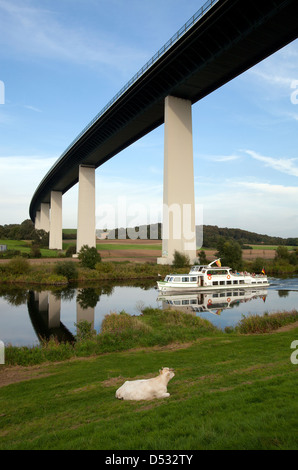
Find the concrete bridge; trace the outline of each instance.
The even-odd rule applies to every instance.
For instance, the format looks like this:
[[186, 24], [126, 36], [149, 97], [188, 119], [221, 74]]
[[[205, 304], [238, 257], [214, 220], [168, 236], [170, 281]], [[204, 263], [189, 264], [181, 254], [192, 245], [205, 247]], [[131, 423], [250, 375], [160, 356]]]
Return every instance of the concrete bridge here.
[[[41, 228], [50, 232], [50, 248], [62, 249], [62, 195], [79, 181], [77, 251], [85, 244], [95, 247], [95, 169], [137, 140], [164, 123], [165, 127], [164, 158], [164, 177], [163, 256], [157, 262], [172, 263], [174, 250], [188, 254], [192, 262], [196, 257], [194, 180], [193, 169], [192, 124], [191, 108], [193, 104], [297, 38], [298, 28], [298, 0], [209, 0], [152, 58], [118, 93], [73, 141], [41, 181], [32, 198], [29, 211], [36, 228]], [[172, 208], [176, 208], [182, 216], [173, 221]], [[181, 233], [180, 237], [174, 237], [176, 232]]]

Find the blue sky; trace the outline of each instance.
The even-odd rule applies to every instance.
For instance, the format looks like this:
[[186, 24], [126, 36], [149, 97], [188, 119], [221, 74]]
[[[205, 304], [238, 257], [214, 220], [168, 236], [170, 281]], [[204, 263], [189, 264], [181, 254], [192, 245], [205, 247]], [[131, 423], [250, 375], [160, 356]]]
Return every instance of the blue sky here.
[[[0, 80], [5, 88], [5, 101], [0, 106], [0, 224], [20, 223], [27, 218], [31, 198], [41, 179], [70, 143], [119, 90], [198, 9], [205, 1], [157, 0], [142, 2], [135, 0], [0, 0]], [[284, 237], [298, 237], [298, 40], [288, 46], [193, 106], [194, 163], [197, 223], [239, 228]], [[101, 228], [104, 208], [114, 208], [116, 218], [124, 199], [127, 205], [139, 204], [139, 208], [131, 209], [128, 225], [156, 222], [161, 219], [163, 175], [163, 125], [96, 170], [97, 228]], [[77, 185], [63, 197], [63, 227], [68, 228], [77, 227]]]

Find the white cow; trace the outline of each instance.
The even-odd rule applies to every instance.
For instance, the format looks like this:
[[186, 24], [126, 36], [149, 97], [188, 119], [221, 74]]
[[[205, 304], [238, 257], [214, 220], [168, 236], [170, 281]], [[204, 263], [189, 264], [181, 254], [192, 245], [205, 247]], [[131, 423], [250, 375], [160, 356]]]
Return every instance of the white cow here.
[[167, 384], [175, 375], [172, 368], [164, 367], [160, 371], [158, 376], [153, 378], [129, 381], [126, 381], [116, 392], [116, 398], [126, 400], [150, 400], [156, 398], [163, 398], [171, 396], [167, 391]]

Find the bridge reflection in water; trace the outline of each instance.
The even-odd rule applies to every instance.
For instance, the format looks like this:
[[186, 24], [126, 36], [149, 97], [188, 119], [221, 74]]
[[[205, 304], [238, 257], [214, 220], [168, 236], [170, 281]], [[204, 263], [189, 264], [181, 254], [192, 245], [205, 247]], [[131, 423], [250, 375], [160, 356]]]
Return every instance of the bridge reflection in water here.
[[[68, 292], [37, 291], [29, 290], [27, 304], [29, 316], [37, 337], [41, 341], [48, 340], [52, 337], [56, 338], [58, 342], [76, 342], [75, 332], [71, 331], [65, 326], [61, 320], [61, 300], [69, 300], [75, 297], [75, 303], [76, 315], [72, 324], [77, 324], [83, 321], [88, 321], [94, 329], [95, 321], [95, 308], [99, 300], [102, 293], [112, 294], [113, 287], [109, 287], [98, 289], [90, 287], [74, 289]], [[158, 295], [155, 288], [151, 288], [152, 294], [162, 309], [174, 309], [194, 315], [202, 315], [206, 318], [212, 321], [211, 314], [218, 317], [224, 312], [226, 313], [233, 308], [237, 309], [241, 304], [257, 299], [261, 299], [265, 302], [267, 295], [267, 289], [238, 289], [215, 291], [199, 293], [187, 293], [183, 294], [179, 293], [168, 295]], [[131, 302], [135, 302], [132, 294]], [[126, 310], [131, 311], [131, 307]], [[124, 302], [124, 293], [122, 297]], [[156, 298], [155, 293], [159, 296]], [[141, 314], [140, 310], [137, 314]]]
[[159, 295], [158, 300], [162, 302], [162, 309], [177, 309], [192, 314], [199, 314], [203, 312], [208, 312], [212, 314], [219, 315], [225, 310], [239, 306], [241, 303], [250, 301], [254, 299], [261, 298], [265, 302], [268, 293], [266, 289], [255, 289], [251, 290], [245, 289], [235, 289], [231, 290], [225, 290], [196, 293], [178, 293], [170, 295]]
[[[34, 292], [36, 291], [29, 291], [27, 304], [28, 308], [28, 312], [34, 329], [37, 336], [41, 341], [48, 340], [52, 337], [56, 338], [58, 342], [75, 342], [75, 337], [61, 321], [61, 296], [50, 291]], [[76, 303], [76, 323], [86, 320], [94, 327], [94, 319], [96, 300], [94, 306], [92, 300], [89, 305], [84, 298], [83, 292], [78, 291]], [[91, 289], [92, 292], [96, 290]]]

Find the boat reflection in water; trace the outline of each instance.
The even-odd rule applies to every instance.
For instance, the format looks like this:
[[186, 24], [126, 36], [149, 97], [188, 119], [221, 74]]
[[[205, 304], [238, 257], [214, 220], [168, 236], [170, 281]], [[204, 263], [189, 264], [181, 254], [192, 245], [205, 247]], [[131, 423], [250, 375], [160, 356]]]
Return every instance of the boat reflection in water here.
[[204, 312], [208, 312], [211, 314], [219, 316], [223, 311], [238, 306], [240, 303], [247, 302], [254, 299], [261, 298], [265, 302], [267, 295], [267, 289], [255, 289], [251, 290], [245, 289], [235, 289], [231, 290], [226, 290], [197, 293], [191, 293], [180, 294], [182, 293], [167, 295], [159, 295], [158, 300], [162, 302], [162, 309], [178, 309], [184, 311], [184, 312], [194, 314]]
[[[61, 297], [50, 291], [45, 291], [39, 292], [33, 291], [29, 291], [27, 305], [30, 319], [36, 334], [40, 341], [48, 340], [53, 336], [59, 342], [75, 342], [75, 337], [60, 320], [61, 312]], [[94, 327], [94, 307], [91, 302], [91, 306], [86, 305], [78, 295], [76, 303], [76, 323], [85, 320], [91, 323], [93, 329]]]

